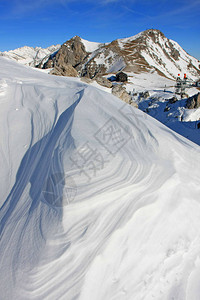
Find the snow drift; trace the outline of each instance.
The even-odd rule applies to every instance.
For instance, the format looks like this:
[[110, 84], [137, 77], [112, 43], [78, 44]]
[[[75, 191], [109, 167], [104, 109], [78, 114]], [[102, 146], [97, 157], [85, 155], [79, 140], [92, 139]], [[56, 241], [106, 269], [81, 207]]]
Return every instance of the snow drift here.
[[1, 184], [0, 197], [1, 201], [0, 218], [1, 225], [0, 260], [1, 269], [0, 287], [2, 299], [53, 299], [109, 300], [120, 299], [156, 299], [197, 300], [200, 293], [199, 283], [200, 265], [199, 253], [200, 249], [199, 229], [200, 225], [200, 206], [199, 197], [200, 185], [199, 172], [200, 154], [198, 146], [178, 135], [157, 121], [123, 102], [111, 95], [73, 79], [54, 77], [18, 64], [0, 57], [1, 68], [0, 73], [0, 159], [1, 169], [0, 174]]

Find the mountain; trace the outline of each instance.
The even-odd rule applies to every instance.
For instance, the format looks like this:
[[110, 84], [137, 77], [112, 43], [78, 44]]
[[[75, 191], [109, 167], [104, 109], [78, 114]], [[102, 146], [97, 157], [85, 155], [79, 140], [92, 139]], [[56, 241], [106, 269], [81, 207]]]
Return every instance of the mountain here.
[[26, 65], [34, 67], [40, 63], [41, 61], [49, 58], [49, 56], [56, 52], [60, 47], [60, 45], [56, 45], [56, 46], [53, 45], [44, 49], [40, 47], [34, 47], [36, 48], [26, 46], [13, 50], [2, 52], [0, 52], [0, 56], [2, 56], [15, 60], [20, 63], [24, 65]]
[[198, 146], [175, 133], [154, 119], [111, 95], [81, 82], [78, 78], [56, 77], [21, 65], [0, 56], [0, 135], [0, 176], [1, 180], [0, 199], [0, 263], [1, 267], [0, 278], [1, 299], [27, 300], [72, 299], [84, 300], [137, 299], [194, 300], [199, 298], [200, 250], [199, 232], [200, 222], [200, 204], [199, 200], [200, 184], [199, 170], [200, 160], [200, 151]]
[[63, 44], [55, 55], [51, 55], [47, 61], [42, 61], [37, 67], [46, 69], [53, 68], [52, 74], [60, 75], [73, 76], [78, 76], [78, 71], [80, 74], [82, 67], [83, 69], [83, 63], [86, 62], [89, 57], [89, 54], [92, 53], [94, 54], [100, 48], [102, 44], [98, 43], [94, 43], [84, 40], [77, 36], [76, 36], [71, 39]]
[[[176, 42], [165, 37], [161, 31], [153, 29], [149, 29], [129, 38], [119, 39], [107, 44], [101, 44], [88, 42], [86, 46], [86, 41], [77, 36], [64, 43], [55, 55], [50, 57], [45, 64], [38, 65], [39, 67], [48, 68], [55, 68], [57, 74], [64, 75], [68, 75], [68, 72], [62, 72], [69, 65], [75, 69], [80, 76], [86, 76], [90, 78], [111, 73], [115, 73], [121, 70], [123, 70], [129, 73], [141, 73], [145, 72], [149, 73], [155, 71], [163, 76], [173, 79], [177, 77], [178, 73], [186, 73], [189, 78], [194, 80], [200, 77], [200, 62], [195, 58], [186, 53]], [[89, 43], [94, 47], [87, 47]]]
[[18, 49], [0, 53], [0, 55], [14, 59], [23, 64], [45, 69], [52, 69], [51, 74], [66, 76], [77, 76], [93, 78], [98, 76], [115, 73], [122, 70], [128, 73], [135, 73], [135, 74], [155, 72], [170, 79], [175, 79], [180, 72], [182, 74], [187, 73], [188, 78], [195, 80], [200, 77], [200, 62], [195, 58], [191, 56], [183, 50], [179, 44], [172, 40], [165, 37], [161, 31], [154, 29], [150, 29], [128, 38], [114, 40], [110, 43], [102, 43], [90, 42], [77, 36], [72, 38], [61, 45], [51, 46], [45, 49], [38, 47], [34, 48], [26, 46]]

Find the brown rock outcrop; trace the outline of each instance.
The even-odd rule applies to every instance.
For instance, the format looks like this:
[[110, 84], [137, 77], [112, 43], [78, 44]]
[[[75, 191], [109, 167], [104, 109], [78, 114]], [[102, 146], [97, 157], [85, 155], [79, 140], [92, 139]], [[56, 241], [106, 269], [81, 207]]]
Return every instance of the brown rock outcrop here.
[[110, 82], [107, 78], [103, 77], [99, 77], [99, 76], [95, 78], [97, 83], [102, 86], [109, 88], [113, 87], [112, 86], [111, 80]]
[[186, 108], [191, 109], [199, 108], [200, 106], [200, 93], [193, 95], [192, 97], [188, 98], [186, 105]]
[[76, 74], [75, 76], [77, 76], [79, 68], [78, 67], [86, 58], [88, 54], [87, 53], [84, 45], [81, 41], [81, 38], [77, 36], [74, 37], [62, 45], [58, 52], [53, 56], [50, 56], [48, 60], [44, 65], [43, 67], [44, 69], [48, 68], [52, 68], [56, 69], [51, 72], [54, 74], [59, 75], [68, 74], [63, 76], [73, 76], [75, 75], [68, 75], [71, 74]]
[[131, 97], [127, 92], [125, 88], [126, 87], [124, 87], [120, 85], [117, 85], [113, 86], [112, 90], [112, 94], [117, 97], [124, 101], [125, 102], [131, 104], [132, 100], [131, 102]]
[[71, 67], [73, 66], [69, 64], [64, 64], [63, 66], [57, 67], [58, 66], [54, 67], [54, 68], [50, 73], [50, 74], [55, 75], [62, 76], [77, 77], [78, 75], [78, 73], [75, 68]]

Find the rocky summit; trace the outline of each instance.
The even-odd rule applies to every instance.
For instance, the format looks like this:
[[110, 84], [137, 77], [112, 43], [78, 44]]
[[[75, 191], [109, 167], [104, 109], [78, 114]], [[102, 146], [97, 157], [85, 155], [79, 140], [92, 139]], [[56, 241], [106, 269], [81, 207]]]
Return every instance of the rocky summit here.
[[42, 62], [37, 66], [46, 69], [51, 68], [55, 68], [56, 70], [56, 75], [74, 76], [78, 75], [77, 71], [79, 70], [79, 66], [84, 62], [88, 55], [85, 48], [84, 44], [81, 42], [81, 38], [77, 36], [76, 36], [71, 39], [62, 45], [58, 51], [55, 55], [51, 55], [47, 61], [43, 64], [43, 62]]

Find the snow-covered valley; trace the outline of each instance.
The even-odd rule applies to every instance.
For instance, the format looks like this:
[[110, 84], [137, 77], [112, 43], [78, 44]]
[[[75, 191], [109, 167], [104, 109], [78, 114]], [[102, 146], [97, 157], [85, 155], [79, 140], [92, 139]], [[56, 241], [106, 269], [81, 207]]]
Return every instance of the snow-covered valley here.
[[200, 184], [199, 172], [200, 160], [200, 147], [174, 132], [150, 116], [95, 87], [83, 83], [77, 78], [56, 77], [18, 64], [8, 59], [0, 57], [1, 68], [0, 73], [0, 183], [0, 225], [0, 263], [1, 267], [0, 278], [1, 299], [33, 300], [76, 300], [120, 300], [124, 299], [149, 300], [198, 300], [200, 292], [199, 278], [200, 270], [200, 261], [199, 257], [200, 245], [199, 231], [200, 223], [200, 204], [199, 200]]

